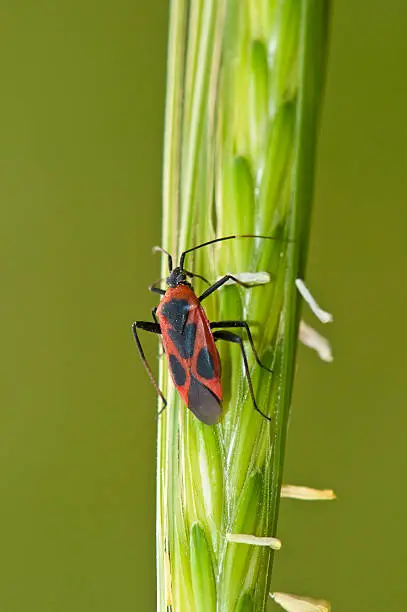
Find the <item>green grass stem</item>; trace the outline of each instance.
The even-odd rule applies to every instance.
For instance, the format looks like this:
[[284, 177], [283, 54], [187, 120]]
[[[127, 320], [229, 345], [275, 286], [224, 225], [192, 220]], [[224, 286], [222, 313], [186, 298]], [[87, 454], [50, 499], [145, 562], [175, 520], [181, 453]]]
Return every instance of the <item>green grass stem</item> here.
[[[274, 552], [269, 548], [227, 541], [226, 533], [242, 533], [261, 537], [276, 536], [286, 434], [291, 401], [300, 311], [294, 279], [304, 276], [310, 222], [318, 113], [324, 72], [328, 7], [327, 0], [172, 0], [170, 14], [163, 198], [163, 245], [176, 256], [183, 249], [212, 238], [235, 233], [255, 233], [277, 237], [276, 241], [243, 239], [200, 250], [187, 258], [187, 267], [213, 280], [226, 273], [268, 271], [270, 283], [249, 289], [227, 286], [204, 302], [210, 319], [238, 319], [250, 321], [261, 360], [274, 371], [272, 375], [258, 367], [247, 346], [255, 394], [260, 408], [272, 417], [270, 423], [253, 410], [238, 345], [218, 345], [223, 369], [224, 419], [212, 428], [201, 423], [186, 409], [170, 382], [165, 360], [161, 361], [160, 383], [169, 403], [158, 424], [157, 509], [157, 610], [220, 612], [264, 611], [269, 594]], [[167, 275], [166, 263], [163, 259], [162, 277]]]

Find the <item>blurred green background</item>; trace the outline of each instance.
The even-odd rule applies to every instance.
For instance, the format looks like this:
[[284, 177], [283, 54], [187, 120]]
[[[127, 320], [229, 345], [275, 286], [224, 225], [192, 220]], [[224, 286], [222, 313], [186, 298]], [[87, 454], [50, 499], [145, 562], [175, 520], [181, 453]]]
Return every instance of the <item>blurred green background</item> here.
[[[132, 319], [147, 318], [155, 301], [145, 287], [158, 276], [159, 260], [151, 255], [151, 246], [159, 242], [162, 147], [168, 2], [77, 1], [6, 1], [1, 4], [0, 193], [1, 201], [2, 321], [0, 443], [0, 610], [6, 612], [108, 612], [155, 609], [154, 495], [155, 491], [155, 394], [138, 360], [130, 330]], [[285, 482], [335, 488], [340, 498], [334, 503], [282, 502], [279, 535], [284, 543], [274, 575], [274, 589], [329, 598], [338, 612], [404, 609], [407, 597], [405, 520], [407, 497], [404, 487], [406, 468], [405, 332], [406, 286], [406, 210], [407, 4], [402, 0], [337, 1], [332, 21], [330, 61], [320, 141], [316, 197], [307, 281], [322, 304], [334, 313], [336, 322], [322, 330], [332, 339], [336, 361], [327, 366], [308, 350], [301, 348], [286, 465]], [[305, 319], [313, 324], [313, 317], [304, 309]], [[155, 341], [146, 340], [153, 356]]]

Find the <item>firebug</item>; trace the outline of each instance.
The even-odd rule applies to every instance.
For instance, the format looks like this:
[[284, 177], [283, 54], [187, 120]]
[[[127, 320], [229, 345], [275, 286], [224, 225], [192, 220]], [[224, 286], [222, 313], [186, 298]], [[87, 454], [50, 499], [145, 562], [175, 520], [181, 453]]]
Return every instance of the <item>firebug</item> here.
[[164, 350], [173, 382], [185, 404], [199, 420], [208, 425], [216, 424], [222, 415], [222, 398], [221, 367], [219, 355], [215, 343], [220, 340], [239, 344], [242, 356], [250, 394], [255, 410], [267, 420], [272, 420], [258, 408], [255, 397], [246, 353], [242, 338], [230, 330], [234, 328], [244, 329], [256, 361], [260, 367], [271, 372], [260, 360], [256, 350], [249, 325], [246, 321], [232, 320], [210, 322], [201, 303], [229, 280], [245, 287], [251, 287], [232, 275], [227, 274], [208, 287], [201, 295], [197, 296], [188, 278], [198, 277], [207, 282], [204, 278], [185, 269], [184, 262], [187, 254], [201, 248], [219, 242], [239, 238], [248, 238], [277, 239], [269, 236], [243, 235], [233, 235], [207, 241], [185, 251], [181, 254], [178, 267], [173, 268], [172, 256], [160, 247], [156, 248], [168, 256], [169, 275], [166, 280], [167, 290], [161, 289], [154, 284], [148, 289], [162, 296], [160, 303], [152, 312], [154, 322], [137, 321], [131, 326], [141, 359], [154, 386], [163, 403], [163, 411], [167, 403], [154, 377], [145, 356], [138, 334], [139, 329], [161, 335]]

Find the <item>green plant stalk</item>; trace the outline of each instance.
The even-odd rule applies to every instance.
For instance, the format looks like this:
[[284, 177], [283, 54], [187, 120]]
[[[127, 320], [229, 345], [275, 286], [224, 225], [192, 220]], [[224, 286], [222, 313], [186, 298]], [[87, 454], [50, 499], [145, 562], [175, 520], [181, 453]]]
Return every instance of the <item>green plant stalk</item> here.
[[[261, 537], [276, 535], [286, 433], [292, 393], [300, 305], [294, 281], [304, 275], [311, 209], [317, 120], [325, 61], [328, 6], [326, 0], [172, 0], [170, 14], [163, 201], [163, 246], [176, 255], [183, 249], [212, 238], [235, 233], [255, 233], [277, 237], [277, 241], [243, 239], [204, 249], [188, 258], [187, 267], [213, 280], [228, 272], [268, 271], [272, 282], [249, 289], [225, 286], [204, 303], [211, 320], [250, 320], [261, 360], [274, 370], [272, 375], [257, 366], [247, 346], [251, 374], [259, 407], [272, 417], [270, 423], [253, 410], [238, 345], [219, 345], [223, 371], [224, 419], [212, 428], [201, 423], [186, 409], [170, 382], [165, 360], [161, 360], [160, 383], [169, 405], [158, 421], [157, 509], [157, 610], [218, 612], [264, 610], [269, 592], [274, 553], [268, 548], [228, 542], [226, 534], [244, 533]], [[161, 273], [166, 277], [166, 260]]]

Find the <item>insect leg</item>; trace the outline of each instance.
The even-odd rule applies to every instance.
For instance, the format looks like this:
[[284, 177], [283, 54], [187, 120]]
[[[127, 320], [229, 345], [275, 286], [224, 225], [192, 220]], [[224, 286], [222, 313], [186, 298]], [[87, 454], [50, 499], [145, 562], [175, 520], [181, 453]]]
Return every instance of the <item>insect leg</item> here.
[[206, 278], [198, 274], [190, 272], [191, 271], [185, 270], [184, 271], [185, 273], [188, 277], [193, 278], [198, 278], [204, 282], [209, 285], [211, 284]]
[[241, 281], [237, 278], [232, 275], [227, 274], [223, 277], [217, 281], [202, 293], [198, 298], [200, 302], [201, 302], [214, 292], [217, 290], [229, 280], [233, 280], [237, 284], [246, 288], [250, 288], [252, 285], [245, 283]]
[[[157, 325], [159, 325], [158, 320], [156, 315], [157, 307], [153, 307], [151, 313], [152, 311], [152, 317], [154, 321]], [[162, 341], [161, 342], [161, 352], [160, 350], [159, 355], [160, 359], [165, 353], [164, 348]]]
[[133, 323], [132, 328], [133, 333], [140, 356], [141, 359], [147, 371], [149, 377], [156, 390], [157, 393], [163, 402], [163, 407], [159, 414], [166, 408], [167, 402], [156, 381], [154, 377], [150, 367], [146, 359], [138, 334], [137, 329], [141, 329], [152, 333], [161, 334], [161, 330], [159, 324], [150, 322], [141, 321], [137, 321]]
[[215, 341], [219, 339], [239, 344], [240, 346], [244, 364], [245, 371], [248, 382], [249, 389], [254, 408], [257, 412], [267, 420], [271, 422], [271, 418], [266, 415], [258, 408], [254, 394], [253, 386], [250, 374], [249, 367], [245, 350], [242, 338], [233, 332], [220, 330], [214, 332], [213, 336]]
[[148, 288], [150, 292], [161, 294], [159, 295], [163, 295], [167, 292], [165, 290], [158, 287], [156, 286], [161, 283], [163, 279], [158, 279], [158, 280], [151, 284]]
[[211, 322], [210, 325], [211, 329], [220, 328], [241, 328], [245, 329], [247, 334], [250, 345], [255, 358], [258, 365], [269, 372], [273, 372], [273, 370], [264, 365], [260, 360], [256, 349], [254, 343], [250, 328], [246, 321], [241, 321], [232, 320], [228, 321]]
[[153, 307], [151, 313], [152, 311], [152, 317], [154, 321], [157, 325], [159, 325], [158, 320], [156, 315], [157, 307]]

